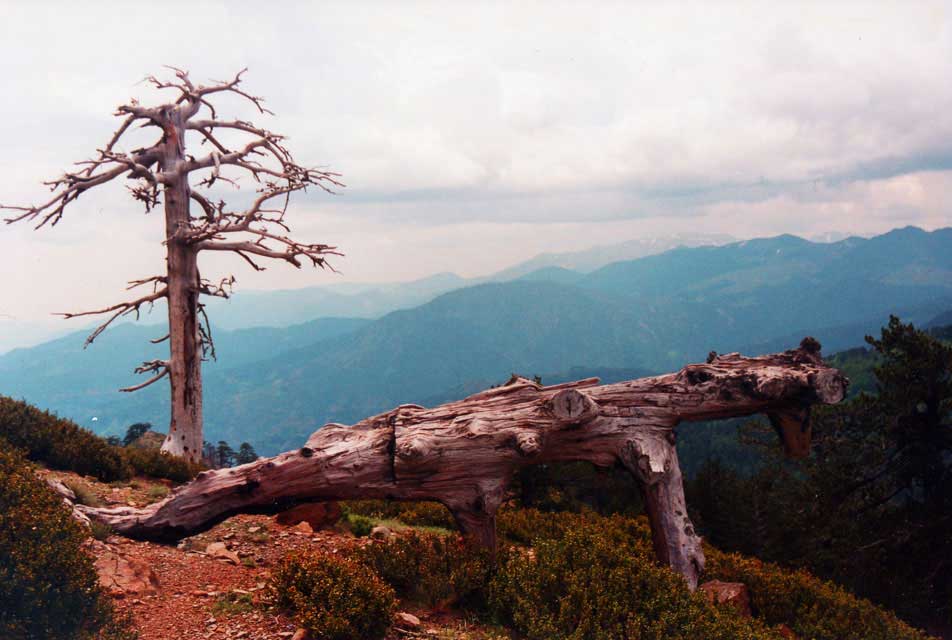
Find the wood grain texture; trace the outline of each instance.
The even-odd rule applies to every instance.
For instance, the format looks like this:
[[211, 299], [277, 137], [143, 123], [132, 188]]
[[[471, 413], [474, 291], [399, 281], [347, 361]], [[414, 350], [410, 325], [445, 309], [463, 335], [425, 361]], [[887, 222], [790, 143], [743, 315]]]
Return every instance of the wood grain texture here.
[[688, 516], [675, 443], [675, 429], [680, 423], [765, 413], [783, 418], [779, 431], [789, 451], [800, 454], [809, 437], [809, 406], [816, 403], [837, 403], [844, 397], [848, 381], [841, 373], [824, 365], [814, 341], [805, 340], [800, 349], [750, 359], [734, 353], [712, 358], [705, 364], [689, 365], [676, 373], [600, 386], [596, 378], [546, 387], [520, 377], [462, 400], [430, 408], [406, 404], [351, 426], [329, 424], [314, 433], [301, 449], [234, 468], [204, 472], [163, 501], [145, 508], [76, 508], [127, 536], [157, 539], [175, 539], [203, 529], [236, 512], [278, 512], [293, 502], [374, 498], [441, 501], [453, 513], [461, 529], [488, 547], [495, 547], [495, 512], [506, 498], [508, 485], [520, 467], [542, 463], [584, 461], [604, 467], [620, 462], [640, 481], [658, 558], [680, 573], [694, 589], [705, 560], [699, 539]]

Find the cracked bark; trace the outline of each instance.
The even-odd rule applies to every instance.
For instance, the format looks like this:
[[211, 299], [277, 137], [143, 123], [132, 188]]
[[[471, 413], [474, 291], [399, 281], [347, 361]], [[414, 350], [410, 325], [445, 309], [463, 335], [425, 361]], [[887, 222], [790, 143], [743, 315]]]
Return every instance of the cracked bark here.
[[495, 512], [505, 499], [508, 484], [520, 467], [542, 463], [584, 461], [607, 467], [619, 461], [637, 478], [642, 488], [658, 560], [671, 566], [695, 589], [704, 561], [701, 543], [687, 514], [673, 430], [681, 423], [764, 413], [769, 414], [790, 456], [805, 455], [809, 445], [809, 407], [816, 403], [836, 403], [843, 399], [848, 381], [840, 372], [823, 364], [816, 341], [806, 338], [799, 349], [753, 359], [729, 353], [666, 375], [599, 386], [597, 378], [546, 387], [522, 378], [461, 400], [429, 409], [407, 404], [352, 425], [329, 424], [314, 433], [301, 449], [234, 468], [204, 472], [162, 502], [141, 508], [76, 508], [129, 537], [172, 540], [200, 531], [237, 512], [278, 512], [292, 502], [373, 498], [440, 501], [453, 513], [461, 529], [486, 547], [495, 548]]

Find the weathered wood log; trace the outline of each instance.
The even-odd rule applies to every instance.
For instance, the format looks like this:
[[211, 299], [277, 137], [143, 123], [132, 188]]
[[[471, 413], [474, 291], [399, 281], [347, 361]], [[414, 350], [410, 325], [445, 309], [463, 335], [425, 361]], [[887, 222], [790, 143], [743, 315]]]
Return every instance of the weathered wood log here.
[[545, 387], [523, 378], [432, 409], [407, 404], [352, 425], [329, 424], [312, 434], [301, 449], [230, 469], [204, 472], [161, 502], [142, 508], [78, 508], [122, 534], [130, 537], [173, 540], [204, 529], [237, 512], [278, 512], [293, 502], [377, 498], [401, 500], [434, 500], [443, 503], [454, 515], [461, 529], [487, 547], [495, 548], [495, 514], [515, 473], [525, 465], [566, 461], [586, 461], [605, 468], [619, 461], [640, 481], [652, 529], [656, 556], [684, 576], [694, 589], [704, 561], [700, 540], [688, 518], [675, 443], [675, 427], [680, 423], [768, 413], [790, 455], [803, 455], [809, 444], [809, 407], [815, 403], [835, 403], [843, 399], [848, 381], [841, 373], [824, 365], [816, 341], [807, 338], [798, 349], [750, 359], [735, 353], [711, 357], [708, 363], [689, 365], [677, 373], [600, 386], [596, 378]]

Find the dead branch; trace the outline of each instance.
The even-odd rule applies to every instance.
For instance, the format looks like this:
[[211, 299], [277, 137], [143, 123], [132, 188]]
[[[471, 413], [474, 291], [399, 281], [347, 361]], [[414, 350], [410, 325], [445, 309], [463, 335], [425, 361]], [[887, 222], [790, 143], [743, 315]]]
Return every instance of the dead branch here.
[[169, 374], [171, 365], [168, 360], [153, 360], [145, 362], [133, 371], [137, 374], [149, 373], [151, 372], [157, 374], [140, 384], [119, 389], [122, 392], [133, 392], [144, 388], [156, 382]]
[[120, 303], [101, 309], [91, 311], [72, 313], [60, 313], [55, 315], [60, 315], [67, 319], [93, 315], [113, 314], [107, 320], [96, 328], [86, 339], [84, 348], [90, 344], [118, 318], [134, 312], [138, 320], [141, 306], [145, 304], [152, 305], [156, 301], [167, 296], [168, 288], [162, 288], [152, 293], [133, 300]]

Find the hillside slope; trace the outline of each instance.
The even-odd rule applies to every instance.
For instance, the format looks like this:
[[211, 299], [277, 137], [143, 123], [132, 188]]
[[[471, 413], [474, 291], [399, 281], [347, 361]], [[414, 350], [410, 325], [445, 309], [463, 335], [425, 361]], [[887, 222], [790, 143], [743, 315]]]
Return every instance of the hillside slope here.
[[[593, 370], [630, 369], [655, 372], [677, 369], [687, 362], [703, 360], [709, 351], [774, 352], [795, 346], [804, 335], [815, 335], [829, 352], [860, 345], [865, 334], [875, 332], [893, 313], [921, 325], [952, 307], [952, 228], [931, 232], [906, 227], [869, 240], [850, 238], [833, 244], [818, 244], [788, 235], [715, 247], [683, 248], [638, 260], [612, 264], [585, 276], [565, 269], [543, 269], [518, 280], [456, 289], [420, 306], [391, 313], [377, 320], [324, 320], [286, 328], [218, 332], [219, 360], [205, 369], [207, 439], [248, 440], [264, 453], [298, 445], [311, 431], [329, 421], [349, 423], [401, 403], [445, 401], [503, 380], [512, 372], [558, 377], [576, 366]], [[132, 366], [161, 352], [143, 339], [162, 332], [120, 325], [83, 352], [81, 337], [73, 336], [0, 357], [0, 393], [26, 399], [108, 433], [120, 433], [131, 422], [150, 421], [161, 426], [167, 419], [167, 392], [161, 384], [128, 396], [114, 390], [130, 383]]]

